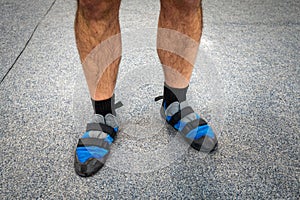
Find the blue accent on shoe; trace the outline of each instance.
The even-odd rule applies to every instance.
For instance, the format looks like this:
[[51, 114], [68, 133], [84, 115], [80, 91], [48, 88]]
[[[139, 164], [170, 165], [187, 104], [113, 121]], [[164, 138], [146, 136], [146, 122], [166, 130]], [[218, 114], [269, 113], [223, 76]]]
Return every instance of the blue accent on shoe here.
[[89, 131], [85, 132], [83, 136], [80, 138], [89, 138], [90, 136], [89, 135]]
[[182, 131], [186, 124], [186, 123], [180, 120], [179, 120], [174, 126], [175, 129], [181, 131]]
[[167, 123], [168, 122], [171, 120], [172, 116], [166, 116]]
[[166, 104], [165, 100], [163, 104], [164, 110], [166, 110]]
[[85, 163], [88, 159], [93, 158], [100, 159], [104, 157], [108, 152], [108, 150], [99, 147], [93, 146], [89, 146], [85, 147], [77, 147], [76, 152], [78, 159], [81, 163]]
[[108, 136], [105, 138], [105, 141], [109, 143], [110, 145], [114, 140], [110, 135], [106, 135]]
[[190, 131], [186, 136], [188, 138], [194, 140], [196, 140], [204, 136], [208, 136], [212, 138], [216, 137], [215, 136], [210, 126], [206, 125], [202, 125], [204, 126], [200, 126]]
[[115, 127], [114, 130], [117, 134], [117, 131], [118, 133], [119, 127]]

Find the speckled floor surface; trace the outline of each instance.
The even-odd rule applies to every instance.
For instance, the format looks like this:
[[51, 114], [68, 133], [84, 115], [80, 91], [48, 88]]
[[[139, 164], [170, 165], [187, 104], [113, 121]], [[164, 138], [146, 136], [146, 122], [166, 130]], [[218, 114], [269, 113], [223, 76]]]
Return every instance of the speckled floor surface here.
[[160, 105], [154, 102], [154, 97], [162, 93], [162, 74], [155, 48], [155, 38], [159, 6], [159, 1], [122, 0], [120, 15], [123, 38], [123, 55], [115, 97], [125, 105], [117, 111], [120, 118], [122, 129], [118, 139], [114, 145], [111, 157], [104, 168], [92, 178], [80, 178], [73, 171], [73, 154], [75, 146], [91, 113], [91, 108], [75, 44], [73, 25], [76, 1], [59, 0], [53, 1], [34, 0], [29, 1], [1, 0], [0, 4], [1, 22], [0, 114], [1, 162], [1, 199], [179, 199], [299, 199], [299, 174], [300, 68], [300, 1], [251, 0], [247, 1], [203, 0], [204, 18], [204, 30], [201, 45], [188, 96], [193, 107], [214, 126], [218, 133], [221, 146], [220, 150], [213, 155], [206, 155], [190, 149], [161, 122], [158, 110]]

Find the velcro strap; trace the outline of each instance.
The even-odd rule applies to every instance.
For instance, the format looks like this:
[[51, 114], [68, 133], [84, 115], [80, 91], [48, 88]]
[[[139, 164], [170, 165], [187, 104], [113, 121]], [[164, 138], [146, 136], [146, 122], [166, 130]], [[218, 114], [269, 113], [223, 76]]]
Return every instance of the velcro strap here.
[[159, 96], [155, 98], [155, 101], [158, 101], [163, 99], [163, 96]]
[[117, 109], [123, 106], [123, 103], [120, 101], [118, 102], [114, 105], [115, 107], [115, 109]]
[[114, 138], [116, 135], [116, 133], [113, 128], [107, 125], [99, 123], [88, 123], [87, 126], [86, 131], [101, 131], [108, 134], [114, 139]]
[[174, 114], [171, 118], [169, 122], [169, 124], [173, 126], [178, 123], [178, 121], [182, 119], [186, 116], [192, 113], [194, 113], [194, 110], [189, 106], [186, 107]]
[[83, 147], [92, 146], [96, 146], [102, 148], [108, 149], [109, 147], [108, 141], [107, 143], [104, 139], [94, 138], [80, 138], [78, 142], [77, 147]]
[[182, 133], [185, 135], [189, 133], [192, 130], [200, 126], [206, 125], [207, 123], [206, 121], [201, 118], [200, 119], [196, 119], [192, 121], [187, 123], [184, 127], [181, 132]]

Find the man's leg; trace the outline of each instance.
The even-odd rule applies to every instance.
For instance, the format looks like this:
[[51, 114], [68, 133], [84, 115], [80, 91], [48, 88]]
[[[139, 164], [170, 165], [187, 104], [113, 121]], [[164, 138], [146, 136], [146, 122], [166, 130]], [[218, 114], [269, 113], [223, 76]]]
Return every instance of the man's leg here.
[[173, 126], [174, 128], [182, 133], [187, 141], [191, 143], [191, 146], [198, 150], [209, 152], [215, 148], [217, 144], [217, 140], [215, 135], [212, 130], [202, 118], [197, 114], [186, 103], [186, 95], [193, 69], [200, 42], [202, 31], [202, 17], [201, 0], [161, 0], [161, 7], [158, 25], [157, 50], [161, 62], [163, 67], [165, 82], [162, 111], [161, 109], [162, 116], [166, 118], [167, 122]]
[[202, 19], [201, 0], [161, 0], [161, 7], [158, 25], [158, 54], [163, 66], [166, 84], [175, 88], [183, 88], [188, 86], [193, 69], [194, 62], [198, 49], [202, 32]]
[[[84, 69], [92, 99], [97, 100], [103, 100], [112, 97], [116, 82], [119, 64], [121, 59], [121, 43], [119, 19], [119, 14], [120, 0], [78, 0], [78, 7], [75, 22], [75, 31], [76, 41], [81, 61]], [[96, 74], [90, 75], [91, 72], [95, 72], [100, 74]], [[107, 59], [111, 60], [111, 63], [107, 63]], [[114, 55], [112, 55], [112, 47], [113, 49]], [[111, 58], [106, 57], [108, 54]], [[104, 53], [105, 57], [101, 57]]]
[[119, 14], [120, 0], [78, 0], [78, 7], [75, 22], [75, 31], [76, 41], [80, 57], [93, 105], [95, 113], [94, 117], [87, 126], [86, 133], [80, 138], [76, 148], [74, 165], [76, 173], [81, 176], [90, 176], [96, 173], [104, 165], [109, 153], [111, 144], [114, 140], [114, 138], [118, 131], [118, 126], [115, 111], [114, 97], [113, 95], [117, 77], [119, 64], [121, 59], [121, 41], [119, 19]]

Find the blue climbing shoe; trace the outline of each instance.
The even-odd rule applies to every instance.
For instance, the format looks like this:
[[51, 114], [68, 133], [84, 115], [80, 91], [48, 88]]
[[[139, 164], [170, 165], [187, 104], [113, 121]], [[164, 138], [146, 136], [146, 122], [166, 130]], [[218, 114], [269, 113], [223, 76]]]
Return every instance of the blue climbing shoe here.
[[86, 177], [91, 176], [98, 172], [104, 165], [107, 159], [110, 152], [110, 148], [112, 144], [116, 138], [119, 128], [119, 126], [115, 115], [111, 114], [108, 114], [104, 117], [98, 114], [94, 114], [94, 115], [90, 123], [88, 123], [85, 134], [79, 139], [75, 152], [75, 159], [74, 163], [75, 171], [79, 176]]
[[[199, 151], [208, 153], [213, 152], [217, 150], [218, 144], [217, 137], [211, 127], [207, 123], [207, 122], [203, 119], [188, 105], [186, 101], [180, 102], [176, 101], [167, 106], [164, 100], [161, 108], [160, 113], [163, 119], [177, 131], [182, 135], [185, 140], [189, 143], [191, 147]], [[156, 101], [163, 99], [163, 95], [155, 98], [155, 102]]]

